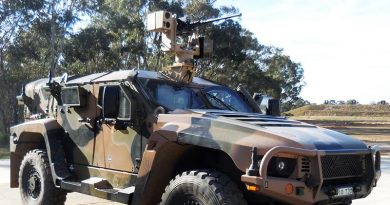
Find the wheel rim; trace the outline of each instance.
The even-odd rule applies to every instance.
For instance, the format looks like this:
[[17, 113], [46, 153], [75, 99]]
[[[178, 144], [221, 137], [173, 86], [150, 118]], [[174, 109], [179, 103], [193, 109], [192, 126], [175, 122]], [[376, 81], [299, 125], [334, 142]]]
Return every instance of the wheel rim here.
[[36, 199], [39, 197], [41, 190], [41, 177], [38, 172], [33, 166], [29, 166], [29, 168], [25, 170], [23, 184], [23, 188], [25, 191], [26, 195], [34, 199]]
[[186, 194], [184, 195], [183, 195], [177, 198], [173, 204], [177, 204], [190, 205], [204, 205], [204, 203], [196, 197], [192, 195]]

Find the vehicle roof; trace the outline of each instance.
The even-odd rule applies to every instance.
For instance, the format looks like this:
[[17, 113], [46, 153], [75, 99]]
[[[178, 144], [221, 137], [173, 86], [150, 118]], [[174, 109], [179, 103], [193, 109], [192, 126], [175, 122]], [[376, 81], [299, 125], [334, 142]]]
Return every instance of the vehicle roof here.
[[[118, 82], [127, 80], [131, 80], [135, 75], [139, 78], [155, 79], [168, 80], [168, 78], [163, 75], [159, 72], [133, 69], [134, 70], [123, 70], [108, 72], [97, 73], [88, 75], [81, 77], [75, 77], [64, 84], [69, 85], [80, 85], [93, 83], [108, 82]], [[192, 82], [190, 85], [216, 86], [219, 85], [208, 80], [197, 77], [194, 77]]]

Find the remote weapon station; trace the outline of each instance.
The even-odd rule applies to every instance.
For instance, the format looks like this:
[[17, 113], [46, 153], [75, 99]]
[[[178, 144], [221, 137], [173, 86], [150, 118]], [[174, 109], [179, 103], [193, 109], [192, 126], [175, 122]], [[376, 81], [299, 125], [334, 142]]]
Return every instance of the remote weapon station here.
[[133, 69], [90, 74], [85, 76], [66, 76], [45, 78], [26, 84], [18, 101], [24, 108], [25, 122], [11, 127], [10, 152], [11, 169], [10, 186], [14, 188], [19, 187], [22, 203], [27, 205], [43, 205], [64, 204], [68, 192], [77, 192], [132, 205], [153, 205], [158, 204], [171, 205], [194, 204], [210, 205], [283, 204], [350, 204], [352, 200], [366, 197], [376, 185], [381, 173], [380, 166], [380, 153], [377, 146], [368, 146], [356, 139], [340, 133], [278, 116], [277, 103], [260, 103], [265, 97], [257, 93], [252, 97], [241, 85], [235, 90], [220, 84], [194, 76], [195, 72], [193, 59], [202, 57], [211, 47], [211, 42], [197, 35], [196, 26], [229, 18], [233, 16], [205, 21], [192, 22], [179, 19], [167, 11], [159, 11], [147, 15], [147, 31], [162, 33], [162, 51], [175, 54], [175, 63], [157, 72]]
[[199, 36], [195, 30], [200, 26], [206, 24], [231, 18], [241, 16], [241, 14], [233, 15], [225, 17], [207, 20], [205, 21], [190, 22], [190, 19], [182, 20], [177, 18], [169, 12], [163, 11], [158, 11], [148, 15], [147, 20], [147, 30], [151, 32], [158, 32], [162, 34], [162, 41], [161, 48], [163, 52], [175, 54], [175, 62], [172, 66], [163, 67], [162, 72], [164, 74], [168, 77], [178, 82], [187, 84], [192, 82], [192, 80], [195, 74], [195, 70], [193, 60], [195, 58], [202, 58], [204, 54], [212, 51], [212, 41]]

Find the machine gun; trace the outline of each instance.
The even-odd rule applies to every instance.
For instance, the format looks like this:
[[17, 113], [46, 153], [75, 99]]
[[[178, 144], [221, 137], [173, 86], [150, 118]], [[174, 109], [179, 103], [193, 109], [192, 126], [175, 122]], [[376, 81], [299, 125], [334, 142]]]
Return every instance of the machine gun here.
[[215, 22], [232, 18], [242, 16], [241, 12], [240, 14], [236, 14], [213, 19], [203, 20], [192, 22], [191, 21], [188, 17], [184, 20], [180, 19], [182, 18], [177, 19], [177, 24], [178, 22], [177, 29], [177, 33], [178, 35], [183, 34], [194, 33], [195, 28], [199, 27], [200, 26]]
[[241, 14], [234, 15], [218, 18], [201, 21], [191, 22], [189, 18], [182, 20], [173, 15], [169, 12], [165, 11], [159, 11], [148, 14], [147, 20], [147, 30], [151, 32], [158, 32], [162, 34], [162, 40], [161, 49], [163, 52], [175, 54], [175, 60], [174, 65], [163, 67], [161, 73], [173, 80], [182, 83], [191, 83], [194, 76], [195, 70], [193, 60], [195, 58], [202, 58], [205, 53], [212, 51], [212, 41], [207, 41], [204, 37], [200, 37], [198, 33], [194, 30], [199, 26], [210, 23], [228, 19], [235, 17], [241, 16]]

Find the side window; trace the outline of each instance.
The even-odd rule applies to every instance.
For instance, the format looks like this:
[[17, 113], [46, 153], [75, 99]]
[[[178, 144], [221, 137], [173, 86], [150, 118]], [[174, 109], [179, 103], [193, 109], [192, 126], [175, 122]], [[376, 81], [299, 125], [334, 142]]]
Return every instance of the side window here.
[[117, 118], [118, 114], [119, 104], [119, 99], [120, 87], [118, 86], [107, 86], [104, 88], [103, 95], [103, 103], [102, 101], [103, 109], [103, 117], [106, 118]]
[[102, 107], [103, 111], [103, 117], [106, 118], [117, 118], [126, 120], [131, 118], [131, 106], [130, 101], [127, 97], [123, 90], [119, 87], [119, 86], [115, 85], [113, 86], [109, 86], [101, 87], [99, 91], [98, 104], [98, 105]]
[[131, 117], [131, 105], [129, 100], [122, 89], [120, 90], [119, 99], [119, 109], [118, 118], [123, 119], [130, 119]]
[[103, 106], [103, 102], [104, 88], [106, 87], [101, 86], [99, 89], [98, 101], [98, 105], [102, 110]]

